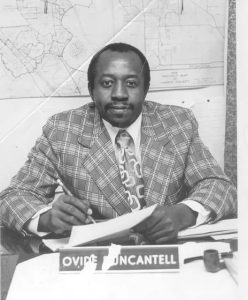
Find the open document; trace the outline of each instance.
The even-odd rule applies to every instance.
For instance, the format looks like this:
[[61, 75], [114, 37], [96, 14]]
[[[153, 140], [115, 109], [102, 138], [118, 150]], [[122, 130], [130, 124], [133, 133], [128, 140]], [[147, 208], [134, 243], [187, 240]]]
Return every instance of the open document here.
[[151, 216], [157, 205], [155, 205], [145, 208], [141, 210], [132, 212], [104, 222], [97, 223], [86, 225], [77, 226], [73, 226], [70, 237], [69, 238], [55, 239], [43, 239], [44, 244], [52, 250], [55, 251], [60, 248], [77, 246], [80, 245], [84, 245], [93, 242], [105, 240], [116, 237], [126, 236], [128, 234], [129, 230], [143, 221], [150, 216]]

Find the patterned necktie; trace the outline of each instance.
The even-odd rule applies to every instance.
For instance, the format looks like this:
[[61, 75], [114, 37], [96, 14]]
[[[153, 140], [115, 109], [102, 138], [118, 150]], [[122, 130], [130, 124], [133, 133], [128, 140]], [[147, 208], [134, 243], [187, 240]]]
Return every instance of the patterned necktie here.
[[119, 168], [122, 182], [127, 196], [127, 200], [132, 210], [139, 210], [145, 206], [144, 191], [144, 183], [139, 162], [137, 160], [134, 153], [134, 143], [132, 138], [126, 130], [120, 130], [117, 135], [115, 141], [117, 146], [118, 152]]

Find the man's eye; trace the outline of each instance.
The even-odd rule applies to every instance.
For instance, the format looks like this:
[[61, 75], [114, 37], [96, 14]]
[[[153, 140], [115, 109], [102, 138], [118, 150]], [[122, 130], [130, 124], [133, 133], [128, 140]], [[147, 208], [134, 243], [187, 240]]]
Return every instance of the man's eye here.
[[107, 88], [112, 86], [113, 81], [111, 80], [106, 80], [102, 81], [103, 88], [104, 87], [106, 87]]
[[137, 87], [137, 82], [135, 81], [127, 81], [127, 86], [132, 88]]

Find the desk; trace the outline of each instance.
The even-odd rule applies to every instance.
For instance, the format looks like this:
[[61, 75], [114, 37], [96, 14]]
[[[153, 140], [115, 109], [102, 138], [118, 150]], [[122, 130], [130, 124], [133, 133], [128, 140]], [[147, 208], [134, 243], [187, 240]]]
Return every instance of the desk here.
[[[17, 265], [8, 295], [7, 300], [15, 300], [23, 299], [27, 300], [40, 299], [48, 299], [61, 300], [65, 299], [76, 300], [89, 298], [90, 300], [99, 299], [103, 300], [116, 299], [120, 300], [125, 299], [169, 299], [202, 300], [206, 299], [217, 300], [232, 300], [237, 299], [237, 286], [226, 269], [221, 270], [217, 273], [210, 273], [206, 272], [202, 261], [197, 261], [183, 265], [180, 273], [154, 273], [132, 274], [128, 273], [124, 274], [107, 274], [99, 273], [95, 274], [82, 272], [78, 274], [64, 274], [58, 273], [59, 253], [50, 253], [37, 256], [22, 262]], [[25, 241], [24, 248], [30, 245]], [[16, 241], [22, 242], [18, 238]], [[30, 252], [29, 255], [35, 255]]]
[[[217, 300], [232, 300], [237, 299], [237, 286], [232, 279], [226, 269], [216, 273], [209, 273], [204, 270], [203, 261], [198, 261], [190, 264], [184, 265], [180, 273], [132, 274], [95, 274], [82, 272], [79, 274], [58, 274], [58, 253], [43, 255], [22, 263], [18, 265], [11, 286], [7, 300], [15, 300], [23, 299], [30, 300], [58, 299], [62, 300], [67, 299], [73, 300], [90, 299], [99, 299], [103, 300], [116, 299], [120, 300], [133, 299], [171, 299], [202, 300], [206, 299]], [[33, 268], [36, 264], [36, 269]]]

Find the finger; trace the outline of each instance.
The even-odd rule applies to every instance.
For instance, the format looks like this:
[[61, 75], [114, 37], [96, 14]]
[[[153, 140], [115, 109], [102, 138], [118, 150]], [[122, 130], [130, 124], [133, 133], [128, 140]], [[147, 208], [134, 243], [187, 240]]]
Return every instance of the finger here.
[[163, 237], [166, 237], [174, 234], [175, 229], [173, 225], [169, 219], [161, 220], [159, 219], [155, 221], [152, 227], [148, 227], [146, 231], [144, 233], [146, 237], [150, 240], [154, 241]]
[[66, 196], [68, 197], [64, 198], [64, 202], [66, 203], [74, 206], [83, 213], [88, 214], [88, 215], [92, 214], [92, 210], [89, 207], [89, 203], [88, 201], [79, 199], [75, 197], [70, 196]]
[[141, 223], [134, 227], [135, 232], [146, 233], [154, 228], [157, 224], [161, 222], [161, 220], [155, 217], [152, 216], [150, 217]]
[[86, 219], [85, 217], [80, 220], [76, 217], [73, 215], [68, 214], [64, 212], [61, 212], [60, 219], [64, 222], [71, 226], [75, 226], [84, 224]]
[[138, 232], [145, 233], [148, 231], [152, 230], [157, 224], [165, 220], [165, 216], [163, 212], [161, 211], [161, 207], [157, 207], [150, 217], [148, 218], [144, 221], [136, 226], [134, 229], [138, 231]]
[[85, 220], [85, 224], [92, 224], [92, 220], [88, 218]]
[[144, 233], [146, 230], [147, 226], [146, 221], [144, 221], [134, 227], [133, 228], [134, 232]]
[[164, 244], [170, 242], [170, 243], [174, 241], [173, 240], [177, 241], [176, 240], [177, 235], [172, 234], [174, 235], [165, 236], [158, 239], [154, 241], [156, 244]]
[[151, 235], [156, 236], [158, 234], [162, 233], [167, 234], [167, 235], [172, 233], [175, 229], [172, 223], [170, 221], [166, 222], [166, 221], [161, 222], [162, 221], [158, 222], [152, 227], [147, 229], [146, 233], [147, 235]]
[[170, 231], [172, 230], [168, 231], [163, 229], [163, 230], [158, 231], [152, 234], [148, 233], [146, 233], [146, 236], [149, 240], [156, 241], [160, 239], [166, 238], [172, 236], [176, 235], [175, 231]]
[[151, 234], [146, 234], [147, 237], [151, 240], [157, 243], [161, 243], [166, 242], [172, 239], [177, 237], [178, 232], [171, 224], [171, 226], [167, 228], [163, 228], [160, 230]]
[[92, 214], [92, 210], [89, 208], [89, 204], [88, 201], [82, 200], [72, 196], [65, 195], [61, 195], [54, 204], [54, 205], [52, 206], [57, 207], [60, 209], [60, 207], [65, 205], [65, 203], [70, 205], [74, 207], [80, 211], [85, 214]]
[[59, 216], [53, 217], [52, 222], [53, 232], [57, 233], [61, 233], [65, 231], [70, 231], [72, 227], [72, 225], [71, 225], [64, 220], [63, 221], [63, 216], [61, 215]]
[[61, 213], [62, 211], [65, 215], [64, 217], [66, 218], [67, 222], [68, 222], [73, 225], [78, 225], [84, 223], [87, 217], [87, 214], [83, 213], [76, 207], [70, 204], [64, 203], [64, 205], [60, 207], [61, 209]]

